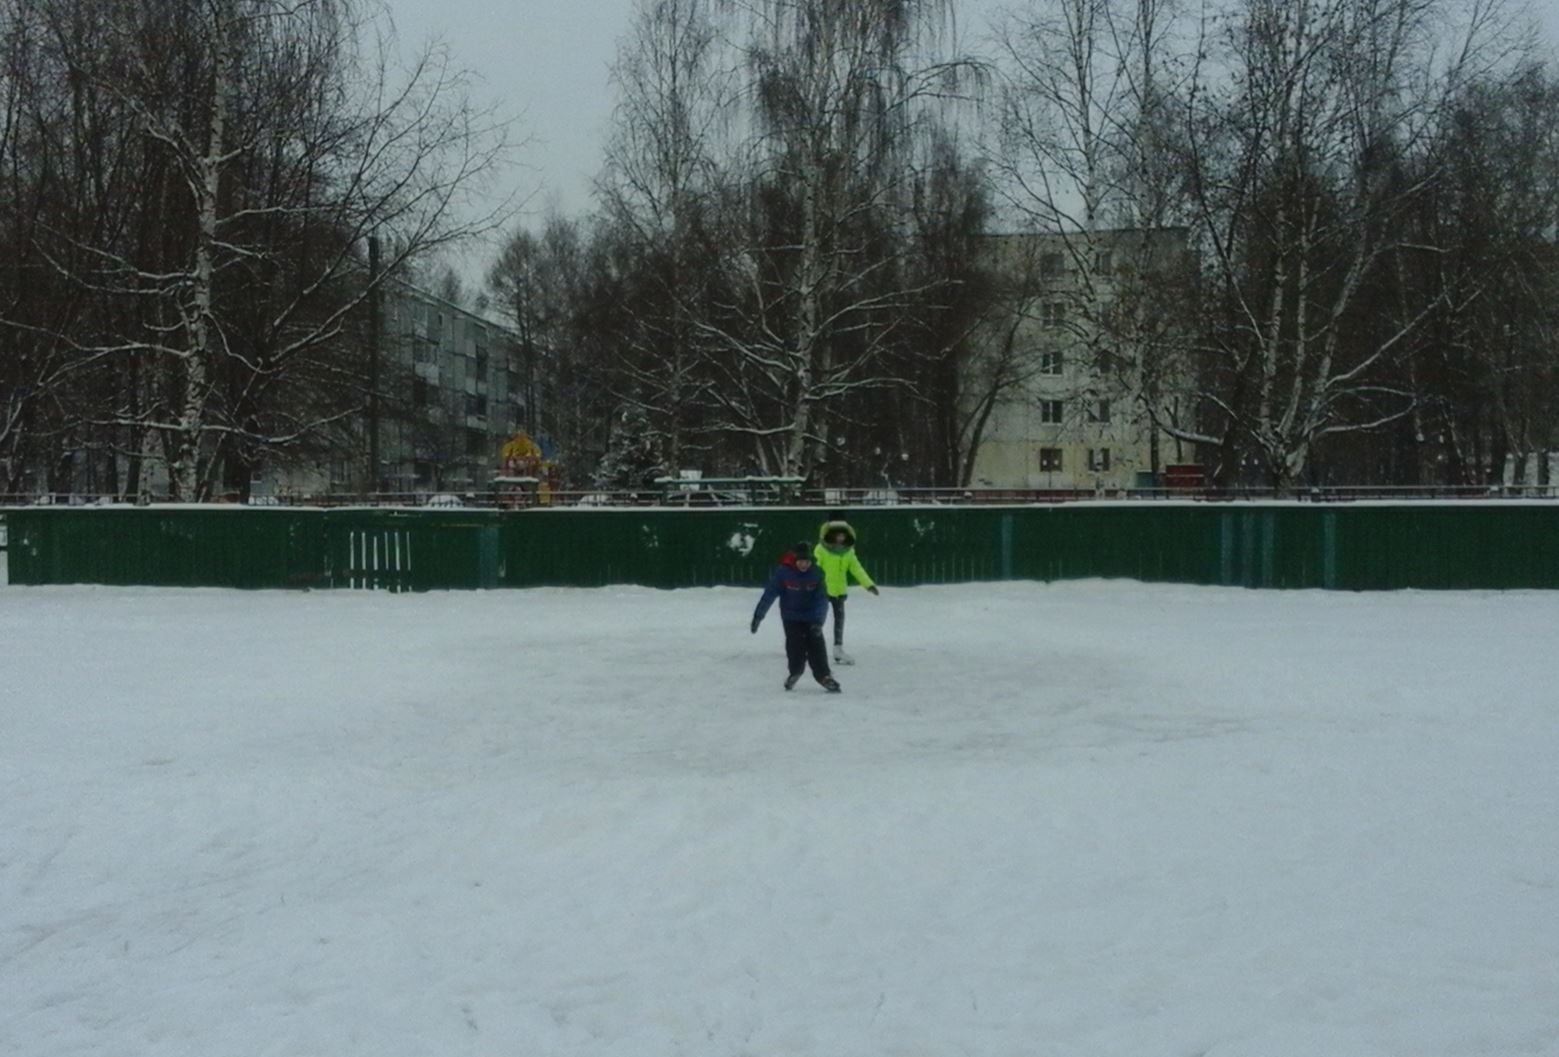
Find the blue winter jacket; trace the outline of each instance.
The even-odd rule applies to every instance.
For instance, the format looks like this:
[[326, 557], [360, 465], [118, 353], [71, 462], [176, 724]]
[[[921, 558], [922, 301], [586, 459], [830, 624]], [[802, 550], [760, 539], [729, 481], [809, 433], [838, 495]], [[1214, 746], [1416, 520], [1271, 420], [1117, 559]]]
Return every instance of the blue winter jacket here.
[[796, 569], [792, 555], [787, 553], [771, 573], [768, 582], [755, 610], [754, 623], [761, 621], [774, 601], [778, 598], [781, 618], [786, 621], [799, 621], [822, 624], [830, 610], [822, 572], [815, 563], [805, 572]]

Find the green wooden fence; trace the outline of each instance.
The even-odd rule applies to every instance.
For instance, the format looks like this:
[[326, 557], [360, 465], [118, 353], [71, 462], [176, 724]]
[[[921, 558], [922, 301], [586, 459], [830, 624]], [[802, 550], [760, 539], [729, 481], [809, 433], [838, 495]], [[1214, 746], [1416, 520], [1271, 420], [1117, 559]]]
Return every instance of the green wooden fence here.
[[[454, 510], [170, 507], [16, 508], [8, 511], [10, 580], [14, 584], [98, 583], [173, 586], [373, 588], [387, 590], [625, 584], [671, 587], [759, 584], [777, 556], [798, 539], [814, 539], [825, 511], [796, 508]], [[886, 507], [846, 511], [861, 536], [861, 556], [875, 578], [896, 585], [1015, 579], [1055, 580], [1097, 577], [1280, 588], [1559, 588], [1559, 502], [1386, 504], [1172, 503], [1073, 504], [1014, 507]]]

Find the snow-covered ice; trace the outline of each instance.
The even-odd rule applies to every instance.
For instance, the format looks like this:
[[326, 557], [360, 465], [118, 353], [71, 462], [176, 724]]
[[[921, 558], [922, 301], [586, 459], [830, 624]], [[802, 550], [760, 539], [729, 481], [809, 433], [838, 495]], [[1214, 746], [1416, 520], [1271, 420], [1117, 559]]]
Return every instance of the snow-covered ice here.
[[250, 1057], [624, 1055], [997, 1055], [1017, 1057], [1453, 1057], [1559, 1055], [1559, 593], [1276, 593], [1093, 581], [928, 587], [852, 597], [845, 694], [830, 697], [809, 681], [785, 694], [778, 621], [747, 634], [756, 588], [661, 592], [634, 588], [405, 595], [16, 587], [0, 590], [0, 1055]]

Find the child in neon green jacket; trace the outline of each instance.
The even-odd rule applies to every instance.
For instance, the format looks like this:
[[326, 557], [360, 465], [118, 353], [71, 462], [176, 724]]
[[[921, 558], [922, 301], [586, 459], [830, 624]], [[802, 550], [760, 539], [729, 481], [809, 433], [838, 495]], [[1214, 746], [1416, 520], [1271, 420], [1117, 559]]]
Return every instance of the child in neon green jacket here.
[[855, 551], [856, 536], [852, 527], [841, 518], [826, 521], [820, 528], [820, 545], [814, 550], [815, 562], [824, 575], [826, 589], [833, 616], [833, 660], [840, 665], [853, 664], [853, 659], [844, 651], [843, 640], [846, 598], [850, 578], [876, 596], [880, 592], [860, 562]]

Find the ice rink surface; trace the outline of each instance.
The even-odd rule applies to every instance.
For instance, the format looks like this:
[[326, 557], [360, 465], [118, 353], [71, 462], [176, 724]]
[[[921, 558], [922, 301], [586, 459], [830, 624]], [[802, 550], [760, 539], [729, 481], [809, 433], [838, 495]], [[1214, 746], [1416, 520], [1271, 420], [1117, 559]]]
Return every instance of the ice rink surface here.
[[843, 696], [806, 683], [786, 694], [777, 616], [747, 633], [756, 590], [544, 590], [410, 595], [92, 588], [0, 588], [0, 1053], [22, 1057], [182, 1055], [205, 1057], [538, 1057], [544, 1055], [1186, 1057], [1510, 1057], [1559, 1053], [1559, 593], [1284, 593], [1091, 581], [893, 589], [851, 596]]

